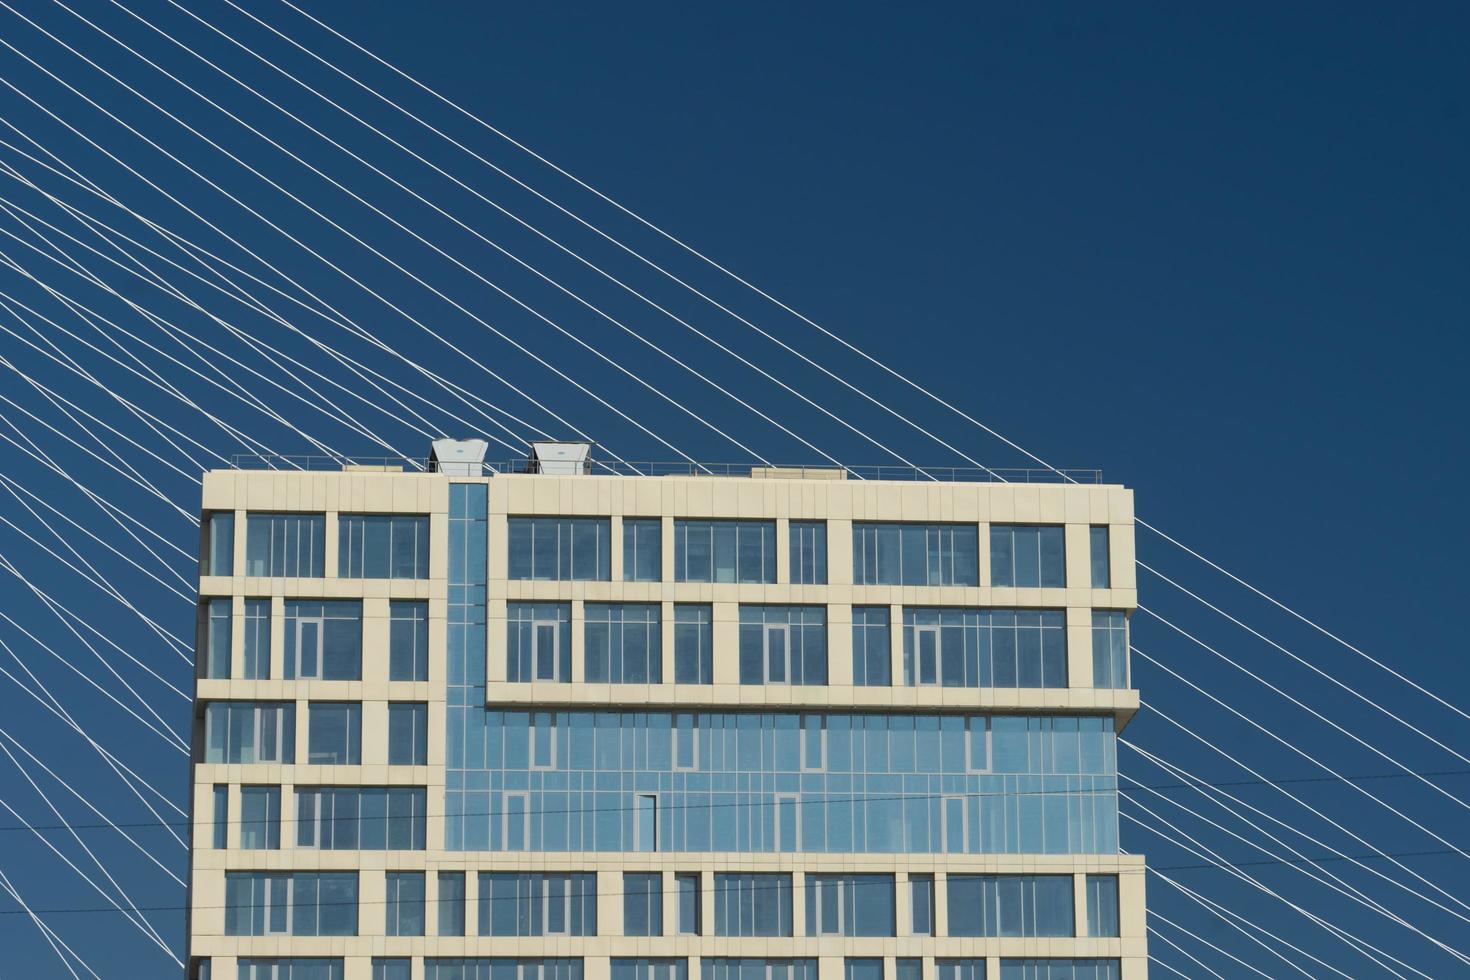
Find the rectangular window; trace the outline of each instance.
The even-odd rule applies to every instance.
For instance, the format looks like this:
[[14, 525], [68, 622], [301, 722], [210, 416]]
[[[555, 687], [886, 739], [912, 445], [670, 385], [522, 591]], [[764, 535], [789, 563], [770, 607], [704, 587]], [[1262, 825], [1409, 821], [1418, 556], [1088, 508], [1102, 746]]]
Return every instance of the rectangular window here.
[[[986, 980], [986, 960], [978, 958], [935, 958], [936, 980]], [[1036, 980], [1050, 980], [1050, 975], [1044, 974]]]
[[1000, 980], [1120, 980], [1121, 974], [1120, 960], [1114, 959], [1052, 958], [1048, 959], [1000, 959]]
[[1127, 688], [1129, 684], [1129, 661], [1127, 614], [1121, 611], [1093, 610], [1092, 619], [1093, 686], [1097, 688]]
[[662, 875], [658, 873], [624, 873], [623, 881], [624, 935], [645, 937], [662, 935]]
[[805, 714], [800, 716], [801, 736], [801, 770], [809, 772], [819, 772], [826, 770], [827, 746], [827, 724], [825, 716], [816, 714]]
[[206, 629], [205, 633], [206, 655], [206, 679], [226, 679], [230, 678], [231, 646], [232, 598], [213, 598], [206, 602]]
[[430, 957], [424, 959], [424, 980], [516, 980], [583, 980], [583, 959], [574, 958], [450, 957]]
[[427, 703], [390, 703], [388, 707], [388, 764], [393, 765], [427, 765]]
[[624, 518], [622, 522], [623, 544], [623, 580], [631, 582], [656, 582], [661, 580], [661, 534], [662, 522], [658, 519], [646, 519]]
[[844, 980], [883, 980], [883, 959], [879, 957], [849, 957], [844, 959]]
[[930, 874], [916, 874], [910, 873], [909, 878], [911, 917], [910, 934], [917, 936], [933, 936], [935, 927], [934, 906], [934, 876]]
[[569, 603], [513, 603], [507, 604], [507, 681], [514, 682], [548, 681], [566, 683], [571, 682], [571, 616]]
[[792, 584], [827, 584], [827, 527], [825, 521], [790, 521], [790, 579]]
[[758, 606], [742, 605], [740, 609], [739, 644], [740, 684], [826, 685], [827, 680], [827, 664], [825, 606]]
[[674, 630], [674, 662], [676, 683], [700, 684], [713, 684], [712, 667], [712, 607], [707, 604], [676, 604], [674, 608], [675, 621]]
[[249, 576], [324, 577], [325, 514], [248, 513], [246, 520], [246, 559], [245, 574]]
[[699, 873], [677, 873], [675, 877], [675, 888], [678, 905], [676, 930], [679, 935], [697, 936], [701, 934], [702, 927], [701, 914], [701, 877]]
[[213, 848], [218, 849], [226, 849], [228, 845], [228, 828], [229, 824], [228, 811], [229, 787], [224, 784], [217, 784], [213, 786], [212, 799], [212, 826]]
[[412, 980], [411, 958], [403, 957], [386, 958], [376, 957], [372, 959], [372, 969], [371, 980]]
[[687, 957], [674, 957], [672, 958], [615, 958], [611, 960], [610, 980], [687, 980], [688, 962]]
[[638, 793], [633, 796], [633, 850], [637, 852], [652, 852], [657, 850], [657, 795], [652, 793]]
[[294, 762], [295, 732], [295, 704], [291, 702], [263, 702], [219, 701], [206, 705], [206, 762], [235, 764], [274, 763], [290, 764]]
[[555, 769], [557, 765], [557, 742], [558, 728], [556, 716], [550, 712], [533, 712], [529, 714], [528, 749], [528, 769]]
[[792, 880], [789, 873], [716, 873], [714, 877], [715, 935], [725, 937], [792, 937]]
[[891, 686], [890, 609], [885, 606], [858, 606], [852, 608], [853, 624], [853, 677], [855, 686]]
[[658, 604], [614, 603], [588, 603], [584, 605], [585, 680], [589, 682], [650, 684], [662, 682], [661, 633]]
[[420, 871], [408, 872], [386, 872], [385, 936], [423, 936], [425, 932], [425, 873]]
[[1087, 875], [1086, 882], [1087, 934], [1091, 937], [1116, 937], [1120, 935], [1119, 916], [1118, 875]]
[[[304, 957], [282, 958], [251, 958], [239, 958], [236, 980], [344, 980], [344, 959], [338, 958]], [[386, 980], [397, 980], [396, 975], [389, 974]], [[380, 980], [375, 972], [373, 980]], [[210, 980], [207, 975], [200, 980]], [[227, 980], [223, 976], [216, 980]]]
[[280, 845], [281, 793], [279, 786], [243, 786], [241, 792], [240, 845], [241, 849], [278, 849]]
[[672, 767], [675, 771], [684, 770], [697, 770], [700, 766], [700, 724], [698, 716], [692, 713], [679, 712], [674, 714], [672, 720]]
[[428, 679], [428, 603], [424, 601], [395, 600], [390, 603], [389, 666], [389, 680], [424, 681]]
[[818, 975], [817, 958], [796, 959], [703, 957], [701, 961], [701, 980], [817, 980]]
[[1106, 525], [1089, 527], [1089, 545], [1091, 581], [1092, 588], [1111, 588], [1110, 561], [1110, 528]]
[[1064, 529], [1060, 526], [1016, 525], [992, 525], [990, 529], [992, 586], [1016, 587], [1061, 587], [1066, 586]]
[[479, 936], [596, 936], [596, 875], [589, 873], [528, 873], [480, 872], [479, 877]]
[[904, 607], [904, 680], [907, 685], [959, 687], [1036, 688], [1064, 688], [1068, 685], [1065, 616], [1062, 610], [926, 608]]
[[311, 702], [308, 707], [308, 763], [320, 765], [359, 765], [361, 761], [361, 706], [357, 703], [333, 702]]
[[206, 537], [204, 553], [200, 575], [228, 576], [233, 574], [234, 513], [230, 511], [211, 512], [207, 517], [205, 525]]
[[438, 925], [437, 934], [441, 936], [465, 936], [466, 917], [465, 913], [466, 891], [465, 872], [446, 872], [442, 871], [437, 873], [438, 891]]
[[336, 786], [332, 787], [302, 787], [297, 790], [297, 847], [325, 850], [424, 850], [426, 842], [426, 789], [422, 787], [369, 787]]
[[244, 630], [241, 671], [243, 679], [268, 679], [270, 675], [270, 599], [246, 599], [244, 603]]
[[300, 872], [290, 873], [226, 872], [225, 933], [231, 936], [291, 935], [296, 936], [356, 936], [358, 929], [358, 876], [356, 872]]
[[810, 874], [806, 874], [806, 933], [810, 936], [895, 936], [895, 920], [894, 875], [888, 874]]
[[949, 874], [947, 881], [949, 912], [949, 935], [977, 937], [1069, 937], [1075, 935], [1073, 881], [1071, 875], [965, 875]]
[[854, 522], [853, 527], [853, 582], [859, 585], [951, 586], [978, 586], [978, 526], [969, 524], [911, 524]]
[[776, 583], [775, 521], [707, 520], [681, 520], [675, 520], [675, 582], [752, 583]]
[[424, 515], [380, 515], [340, 514], [338, 522], [339, 578], [368, 579], [427, 579], [429, 575], [429, 518]]
[[361, 600], [287, 600], [284, 605], [284, 679], [361, 680], [362, 606]]
[[508, 521], [508, 577], [513, 580], [569, 581], [610, 581], [610, 518], [511, 517]]
[[[922, 980], [922, 958], [900, 957], [895, 960], [895, 980]], [[975, 980], [984, 980], [982, 968], [982, 975]]]

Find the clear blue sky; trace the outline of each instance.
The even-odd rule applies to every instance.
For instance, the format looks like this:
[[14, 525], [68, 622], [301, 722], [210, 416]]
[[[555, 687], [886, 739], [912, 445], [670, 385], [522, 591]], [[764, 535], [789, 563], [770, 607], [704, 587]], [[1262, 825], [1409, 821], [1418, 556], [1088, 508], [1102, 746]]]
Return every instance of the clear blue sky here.
[[[314, 3], [311, 10], [403, 68], [1056, 465], [1096, 467], [1136, 489], [1140, 515], [1457, 703], [1469, 702], [1464, 632], [1470, 17], [1456, 5], [1055, 5]], [[748, 457], [294, 164], [46, 0], [16, 7], [700, 460]], [[820, 461], [100, 0], [73, 6], [735, 436], [779, 461]], [[519, 355], [0, 9], [0, 34], [628, 459], [670, 459], [673, 453]], [[892, 462], [882, 452], [719, 355], [682, 329], [532, 239], [459, 188], [358, 129], [161, 0], [127, 4], [848, 463]], [[503, 166], [631, 242], [968, 453], [993, 466], [1026, 462], [267, 0], [247, 6]], [[936, 465], [961, 462], [722, 317], [219, 4], [199, 12], [343, 100], [483, 193], [533, 219], [909, 458]], [[538, 424], [565, 431], [1, 47], [0, 74], [392, 345]], [[1143, 601], [1450, 791], [1470, 800], [1469, 768], [1145, 575]], [[7, 575], [0, 635], [105, 743], [183, 805], [185, 763], [18, 632], [22, 625], [82, 665], [92, 657], [39, 602]], [[1146, 535], [1140, 556], [1469, 755], [1470, 725]], [[1351, 776], [1380, 776], [1393, 767], [1140, 613], [1133, 622], [1139, 647]], [[74, 736], [0, 676], [0, 723], [118, 820], [147, 816], [133, 797]], [[1305, 781], [1289, 787], [1461, 899], [1470, 864], [1351, 790]], [[0, 554], [186, 690], [188, 671], [121, 607], [1, 525]], [[1322, 772], [1136, 659], [1135, 678], [1145, 698], [1272, 778], [1299, 779]], [[0, 113], [138, 210], [214, 248], [220, 241], [7, 88]], [[1281, 866], [1248, 868], [1264, 881], [1429, 976], [1453, 976], [1453, 960]], [[1168, 872], [1358, 978], [1388, 974], [1216, 869]], [[115, 913], [48, 918], [105, 977], [163, 976], [165, 962]], [[39, 908], [102, 902], [30, 835], [0, 830], [0, 869]], [[120, 392], [227, 456], [240, 447], [104, 357], [47, 330]], [[90, 387], [6, 334], [0, 354], [160, 453], [168, 450]], [[191, 552], [192, 530], [117, 474], [63, 446], [68, 469]], [[136, 555], [140, 551], [71, 488], [6, 443], [1, 471]], [[1460, 847], [1470, 847], [1463, 808], [1406, 777], [1361, 781]], [[1146, 711], [1125, 735], [1208, 780], [1245, 777]], [[140, 904], [178, 905], [183, 898], [115, 834], [83, 831]], [[33, 926], [20, 915], [0, 915], [1, 977], [57, 976], [58, 962]], [[1470, 927], [1342, 863], [1328, 866], [1453, 946], [1470, 947]], [[1153, 879], [1159, 911], [1277, 976], [1287, 968]], [[188, 636], [189, 607], [77, 537], [77, 546], [175, 634]], [[164, 370], [278, 450], [310, 447], [179, 369]], [[377, 453], [283, 392], [254, 383], [271, 404], [337, 447]], [[0, 795], [29, 820], [54, 822], [8, 759], [0, 757]], [[1262, 855], [1141, 795], [1139, 799], [1227, 856], [1251, 862]], [[120, 439], [110, 441], [187, 510], [198, 492]], [[117, 213], [0, 146], [0, 158], [111, 222]], [[81, 331], [91, 328], [0, 267], [0, 290]], [[1128, 848], [1167, 867], [1197, 863], [1125, 821]], [[9, 237], [0, 250], [86, 298], [97, 296]], [[62, 427], [65, 417], [6, 370], [0, 393]], [[178, 323], [229, 350], [244, 350], [199, 314], [173, 306]], [[395, 449], [425, 451], [424, 438], [380, 416], [372, 424]], [[61, 225], [60, 213], [10, 179], [0, 195]], [[154, 681], [155, 708], [182, 733], [190, 709]], [[1302, 814], [1260, 786], [1231, 791], [1300, 824]], [[251, 326], [289, 352], [328, 370], [304, 345], [258, 319]], [[184, 853], [157, 830], [142, 838], [182, 875]], [[1153, 785], [1172, 781], [1124, 752], [1124, 772]], [[33, 534], [40, 525], [1, 493], [0, 514]], [[168, 941], [181, 946], [182, 913], [154, 913]], [[1315, 824], [1309, 833], [1356, 856], [1366, 849]], [[407, 384], [388, 358], [333, 340]], [[38, 437], [41, 425], [1, 403], [0, 414]], [[1191, 976], [1199, 969], [1157, 942], [1153, 951]], [[126, 294], [147, 303], [157, 295], [134, 279]], [[1192, 944], [1229, 977], [1242, 969]]]

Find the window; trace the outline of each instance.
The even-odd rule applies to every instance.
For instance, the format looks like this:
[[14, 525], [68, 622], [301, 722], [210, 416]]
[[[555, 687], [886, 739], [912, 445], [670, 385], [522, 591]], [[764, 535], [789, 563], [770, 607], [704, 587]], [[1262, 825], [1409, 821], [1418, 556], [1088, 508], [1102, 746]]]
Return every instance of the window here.
[[412, 980], [411, 958], [403, 957], [387, 958], [375, 957], [372, 961], [372, 971], [371, 980]]
[[760, 936], [769, 937], [792, 937], [792, 882], [790, 874], [774, 873], [716, 873], [714, 877], [715, 935], [726, 937]]
[[744, 606], [740, 606], [740, 683], [747, 684], [825, 685], [827, 680], [825, 607], [812, 606]]
[[956, 687], [1063, 688], [1067, 686], [1067, 665], [1065, 613], [1059, 610], [904, 608], [904, 680], [907, 685]]
[[427, 703], [390, 703], [388, 707], [388, 764], [393, 765], [427, 765]]
[[441, 936], [465, 936], [465, 923], [466, 880], [464, 872], [449, 872], [441, 871], [437, 873], [438, 891], [438, 923], [437, 934]]
[[610, 581], [610, 520], [606, 518], [512, 518], [508, 522], [508, 577], [513, 580], [569, 581], [578, 580]]
[[[922, 958], [900, 957], [895, 960], [895, 980], [922, 980]], [[974, 980], [983, 980], [983, 961], [981, 961], [982, 967], [982, 974]]]
[[471, 958], [456, 957], [452, 958], [425, 958], [424, 980], [515, 980], [583, 980], [583, 961], [579, 958], [544, 959], [497, 957], [479, 957]]
[[950, 936], [1019, 937], [1066, 937], [1075, 936], [1073, 882], [1071, 875], [965, 875], [949, 874], [947, 881], [949, 909], [949, 932]]
[[702, 520], [675, 520], [675, 582], [774, 583], [776, 579], [775, 521]]
[[970, 524], [910, 524], [854, 522], [853, 527], [853, 582], [859, 585], [958, 586], [978, 586], [978, 527]]
[[610, 980], [687, 980], [688, 962], [687, 957], [673, 958], [612, 958]]
[[213, 598], [206, 602], [206, 679], [227, 679], [230, 675], [231, 647], [232, 598]]
[[634, 795], [633, 822], [633, 850], [637, 852], [652, 852], [657, 850], [657, 795], [652, 793], [639, 793]]
[[507, 608], [507, 681], [514, 682], [551, 681], [567, 683], [571, 681], [570, 624], [570, 605], [565, 603], [508, 603]]
[[589, 682], [634, 683], [662, 683], [662, 673], [659, 612], [658, 604], [608, 603], [587, 603], [584, 608], [585, 622], [585, 680]]
[[623, 882], [624, 936], [662, 936], [662, 876], [658, 873], [624, 873]]
[[661, 580], [661, 520], [624, 518], [622, 522], [623, 544], [623, 580], [631, 582], [655, 582]]
[[325, 514], [249, 513], [246, 519], [246, 576], [324, 577]]
[[206, 707], [206, 763], [246, 764], [267, 762], [289, 764], [295, 762], [295, 704], [291, 702], [231, 702], [210, 702]]
[[288, 935], [299, 936], [356, 936], [357, 930], [358, 877], [356, 872], [300, 872], [290, 873], [226, 872], [225, 933], [232, 936]]
[[280, 845], [281, 793], [279, 786], [243, 786], [241, 790], [240, 845], [241, 849], [278, 849]]
[[596, 936], [596, 875], [589, 873], [526, 873], [480, 872], [479, 877], [479, 936]]
[[701, 959], [701, 980], [817, 980], [818, 974], [816, 958], [789, 959], [705, 957]]
[[805, 714], [800, 716], [801, 738], [801, 770], [811, 772], [820, 772], [826, 769], [827, 743], [827, 728], [825, 716], [817, 714]]
[[297, 790], [297, 847], [326, 850], [424, 850], [426, 841], [426, 790], [421, 787], [302, 787]]
[[1000, 959], [1000, 980], [1120, 980], [1121, 972], [1120, 961], [1115, 959]]
[[827, 584], [827, 530], [825, 521], [791, 521], [790, 526], [790, 579], [792, 584]]
[[713, 683], [712, 660], [712, 606], [705, 604], [676, 604], [674, 608], [674, 663], [676, 683], [708, 684]]
[[884, 606], [853, 607], [853, 677], [855, 686], [891, 686], [890, 609]]
[[528, 769], [554, 769], [557, 765], [557, 740], [558, 728], [555, 715], [550, 712], [534, 712], [529, 715], [528, 748]]
[[226, 849], [228, 845], [228, 809], [229, 787], [224, 784], [215, 784], [212, 790], [212, 828], [213, 848], [218, 849]]
[[675, 878], [675, 887], [677, 903], [677, 913], [676, 932], [680, 935], [698, 936], [702, 932], [701, 909], [701, 876], [697, 873], [676, 873]]
[[1119, 916], [1118, 877], [1114, 875], [1101, 875], [1093, 874], [1086, 877], [1087, 935], [1091, 937], [1116, 937], [1120, 935]]
[[205, 523], [206, 537], [204, 555], [200, 572], [204, 575], [228, 576], [233, 574], [234, 513], [229, 511], [210, 512]]
[[1129, 684], [1129, 663], [1127, 615], [1121, 611], [1093, 610], [1092, 618], [1093, 686], [1097, 688], [1127, 688]]
[[849, 957], [844, 960], [844, 980], [883, 980], [883, 959], [879, 957], [865, 957], [859, 958]]
[[1066, 585], [1065, 565], [1064, 528], [1056, 526], [1015, 525], [992, 525], [990, 529], [992, 586], [1061, 587]]
[[990, 719], [985, 716], [970, 716], [965, 719], [965, 771], [969, 773], [982, 773], [990, 771], [991, 740]]
[[248, 599], [244, 600], [244, 629], [241, 672], [242, 679], [268, 679], [270, 675], [270, 599]]
[[986, 980], [986, 963], [984, 959], [976, 958], [936, 958], [935, 962], [936, 972], [936, 980]]
[[238, 960], [237, 980], [344, 980], [344, 959], [338, 958], [299, 957], [295, 958], [242, 958]]
[[895, 920], [894, 875], [890, 874], [810, 874], [806, 874], [806, 935], [811, 936], [895, 936]]
[[1107, 525], [1089, 527], [1089, 546], [1091, 577], [1092, 588], [1111, 588], [1110, 561], [1110, 531]]
[[425, 872], [390, 872], [386, 872], [385, 936], [423, 936], [425, 931]]
[[362, 605], [360, 600], [287, 600], [284, 606], [284, 679], [361, 680]]
[[502, 812], [504, 849], [508, 851], [528, 850], [530, 840], [529, 823], [530, 794], [525, 791], [506, 791], [502, 798]]
[[356, 703], [312, 702], [308, 705], [308, 763], [324, 765], [359, 765], [361, 760], [361, 705]]
[[390, 601], [389, 680], [423, 681], [428, 679], [428, 603], [423, 601]]
[[910, 873], [909, 880], [911, 916], [910, 934], [917, 936], [933, 936], [935, 931], [934, 900], [934, 876], [930, 874], [920, 874]]
[[377, 515], [341, 514], [338, 521], [338, 574], [339, 578], [400, 579], [427, 579], [429, 575], [429, 517], [422, 515]]

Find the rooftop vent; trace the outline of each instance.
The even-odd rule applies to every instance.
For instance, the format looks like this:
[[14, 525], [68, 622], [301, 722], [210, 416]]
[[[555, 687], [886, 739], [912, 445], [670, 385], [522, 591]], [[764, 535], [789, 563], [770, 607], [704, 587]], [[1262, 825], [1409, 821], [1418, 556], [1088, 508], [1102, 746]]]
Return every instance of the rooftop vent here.
[[562, 476], [587, 474], [591, 472], [590, 451], [592, 443], [588, 441], [533, 441], [528, 470], [533, 473]]
[[481, 476], [484, 472], [484, 461], [488, 448], [488, 442], [480, 439], [459, 440], [444, 438], [433, 440], [429, 465], [430, 471], [452, 476]]

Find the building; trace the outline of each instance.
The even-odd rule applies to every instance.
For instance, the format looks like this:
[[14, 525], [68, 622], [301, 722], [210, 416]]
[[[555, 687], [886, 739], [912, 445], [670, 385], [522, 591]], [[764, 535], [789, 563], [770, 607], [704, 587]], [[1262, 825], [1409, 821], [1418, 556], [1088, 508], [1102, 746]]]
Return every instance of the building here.
[[204, 478], [189, 927], [191, 977], [253, 980], [1137, 980], [1147, 975], [1142, 857], [1118, 854], [1115, 735], [1140, 704], [1127, 679], [1127, 617], [1136, 604], [1132, 494], [1121, 486], [1033, 484], [822, 470], [634, 475], [588, 464], [585, 445], [539, 445], [529, 467], [483, 465], [484, 443], [439, 441], [429, 473], [344, 465], [339, 471], [218, 470]]

